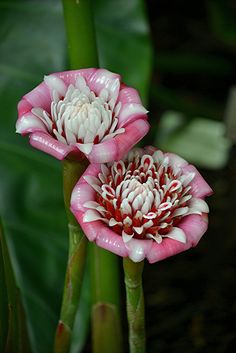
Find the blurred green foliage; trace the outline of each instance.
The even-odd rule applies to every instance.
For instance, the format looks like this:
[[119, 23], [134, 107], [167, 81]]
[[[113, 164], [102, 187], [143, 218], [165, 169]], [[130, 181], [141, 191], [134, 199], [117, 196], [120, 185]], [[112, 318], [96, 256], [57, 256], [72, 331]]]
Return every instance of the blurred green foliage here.
[[[4, 219], [10, 251], [17, 279], [24, 301], [33, 353], [51, 353], [55, 329], [59, 314], [67, 253], [67, 230], [62, 197], [62, 186], [60, 162], [30, 147], [27, 140], [15, 134], [16, 110], [17, 103], [25, 93], [31, 90], [42, 81], [44, 75], [53, 72], [68, 69], [68, 65], [62, 8], [59, 0], [41, 1], [0, 1], [0, 71], [1, 75], [0, 88], [0, 117], [1, 121], [0, 138], [0, 213]], [[151, 49], [144, 6], [141, 0], [124, 1], [96, 0], [95, 4], [96, 25], [101, 63], [109, 69], [120, 73], [126, 83], [139, 89], [144, 99], [147, 99], [147, 91], [151, 67]], [[74, 344], [72, 349], [78, 353], [81, 349], [85, 339], [89, 312], [83, 304], [77, 322], [78, 335], [74, 335]], [[83, 299], [88, 301], [88, 286], [85, 282]], [[2, 286], [1, 291], [1, 300], [7, 300]], [[4, 322], [6, 314], [3, 309], [0, 321]], [[142, 56], [136, 57], [136, 51], [142, 52]], [[10, 353], [20, 353], [17, 349]]]

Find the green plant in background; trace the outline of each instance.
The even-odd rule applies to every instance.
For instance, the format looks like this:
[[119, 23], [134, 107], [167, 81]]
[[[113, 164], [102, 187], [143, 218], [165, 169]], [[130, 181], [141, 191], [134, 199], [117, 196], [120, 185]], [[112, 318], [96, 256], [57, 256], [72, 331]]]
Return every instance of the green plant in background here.
[[[12, 128], [15, 123], [17, 102], [19, 98], [42, 80], [42, 74], [66, 69], [66, 48], [62, 10], [60, 2], [56, 1], [17, 1], [1, 2], [1, 77], [1, 142], [0, 151], [1, 161], [0, 165], [1, 187], [0, 212], [4, 218], [7, 236], [11, 245], [11, 254], [15, 254], [14, 268], [24, 301], [33, 352], [50, 352], [52, 348], [55, 328], [59, 314], [64, 273], [66, 262], [67, 234], [62, 195], [57, 191], [61, 189], [60, 165], [50, 158], [28, 148], [27, 143], [14, 134]], [[127, 83], [139, 89], [145, 99], [147, 95], [148, 83], [151, 67], [151, 52], [144, 7], [141, 1], [123, 2], [119, 5], [114, 1], [95, 1], [95, 21], [101, 64], [111, 70], [120, 72]], [[75, 324], [79, 328], [74, 335], [74, 344], [72, 341], [72, 350], [77, 351], [81, 349], [87, 333], [89, 310], [82, 305]], [[89, 281], [86, 281], [82, 291], [82, 299], [88, 291]], [[116, 53], [122, 42], [123, 57], [119, 59]], [[125, 37], [129, 39], [129, 44], [123, 46]], [[136, 50], [142, 52], [142, 56], [136, 57]], [[123, 9], [122, 13], [116, 9], [121, 5]]]

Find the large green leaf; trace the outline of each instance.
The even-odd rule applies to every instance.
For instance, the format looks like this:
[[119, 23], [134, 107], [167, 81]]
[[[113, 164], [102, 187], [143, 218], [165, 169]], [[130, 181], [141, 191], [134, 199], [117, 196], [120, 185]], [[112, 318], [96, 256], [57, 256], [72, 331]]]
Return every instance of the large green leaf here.
[[146, 21], [144, 1], [140, 0], [98, 0], [94, 1], [96, 17], [96, 26], [98, 38], [98, 48], [101, 65], [113, 71], [118, 72], [122, 75], [124, 82], [138, 89], [146, 103], [149, 89], [149, 83], [151, 71], [152, 52], [149, 35], [149, 29]]
[[[0, 1], [0, 72], [1, 76], [0, 87], [0, 120], [1, 124], [0, 135], [0, 213], [4, 216], [14, 269], [22, 293], [29, 327], [32, 346], [35, 353], [48, 353], [52, 351], [53, 337], [59, 314], [64, 276], [67, 257], [67, 230], [62, 195], [61, 169], [59, 162], [30, 147], [27, 140], [15, 134], [16, 106], [21, 97], [39, 83], [46, 73], [68, 69], [62, 9], [60, 0], [41, 1], [37, 0], [15, 1]], [[121, 73], [126, 82], [142, 91], [143, 98], [147, 97], [147, 85], [151, 66], [150, 62], [151, 54], [148, 32], [143, 6], [140, 0], [120, 3], [108, 0], [96, 0], [95, 9], [99, 49], [102, 65], [110, 69]], [[79, 338], [75, 336], [74, 349], [78, 352], [81, 348], [86, 336], [86, 327], [88, 323], [88, 312], [84, 309], [78, 317]], [[1, 295], [6, 290], [1, 286]], [[88, 289], [85, 285], [84, 294]], [[122, 5], [122, 14], [119, 12]]]
[[26, 321], [20, 293], [19, 289], [16, 282], [14, 273], [7, 244], [0, 218], [0, 260], [1, 282], [0, 300], [1, 304], [0, 329], [1, 334], [0, 345], [1, 351], [7, 353], [30, 353], [31, 351], [30, 347]]

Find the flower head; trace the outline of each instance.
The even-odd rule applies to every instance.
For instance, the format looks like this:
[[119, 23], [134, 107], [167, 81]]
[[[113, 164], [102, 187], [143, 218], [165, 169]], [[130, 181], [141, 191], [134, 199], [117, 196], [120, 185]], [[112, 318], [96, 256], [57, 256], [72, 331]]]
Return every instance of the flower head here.
[[95, 241], [98, 245], [119, 255], [125, 257], [129, 256], [135, 262], [141, 261], [146, 257], [152, 263], [173, 255], [196, 245], [207, 228], [208, 220], [207, 214], [209, 210], [204, 198], [212, 193], [211, 189], [194, 166], [190, 165], [180, 157], [174, 154], [162, 152], [151, 147], [144, 149], [134, 149], [122, 160], [112, 163], [89, 166], [77, 184], [72, 194], [71, 209], [90, 241]]
[[140, 98], [136, 90], [121, 83], [120, 76], [103, 69], [82, 69], [78, 70], [55, 73], [45, 77], [42, 83], [23, 97], [18, 106], [19, 117], [16, 125], [17, 131], [23, 135], [30, 134], [30, 141], [31, 145], [61, 160], [69, 155], [79, 159], [84, 155], [93, 163], [103, 163], [119, 159], [149, 131], [147, 120], [146, 110], [142, 105]]

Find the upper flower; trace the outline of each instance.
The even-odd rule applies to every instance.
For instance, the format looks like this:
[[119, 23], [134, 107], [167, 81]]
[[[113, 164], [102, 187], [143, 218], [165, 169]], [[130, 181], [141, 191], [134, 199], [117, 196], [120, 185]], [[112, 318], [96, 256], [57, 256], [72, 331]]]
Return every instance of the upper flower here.
[[90, 165], [78, 182], [72, 194], [71, 209], [82, 227], [89, 240], [94, 241], [100, 246], [124, 257], [128, 256], [134, 261], [141, 261], [146, 257], [152, 263], [185, 250], [196, 245], [207, 228], [208, 221], [207, 214], [209, 210], [204, 198], [213, 192], [194, 166], [190, 165], [179, 156], [169, 153], [164, 153], [151, 147], [144, 149], [134, 149], [122, 160], [112, 163], [97, 165]]
[[16, 125], [17, 131], [23, 135], [30, 134], [30, 141], [31, 145], [61, 160], [70, 154], [79, 159], [83, 154], [93, 163], [103, 163], [120, 159], [135, 144], [149, 131], [147, 120], [146, 110], [142, 105], [140, 98], [136, 90], [120, 83], [120, 76], [104, 69], [82, 69], [78, 70], [55, 73], [45, 77], [42, 83], [23, 97], [18, 106], [19, 117]]

